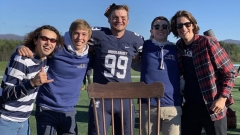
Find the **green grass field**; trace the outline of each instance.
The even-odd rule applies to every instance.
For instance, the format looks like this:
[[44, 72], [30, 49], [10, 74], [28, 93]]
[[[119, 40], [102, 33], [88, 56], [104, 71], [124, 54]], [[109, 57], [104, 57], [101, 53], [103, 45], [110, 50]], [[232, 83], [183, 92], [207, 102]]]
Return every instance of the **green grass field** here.
[[[76, 105], [77, 114], [76, 118], [78, 126], [79, 135], [85, 135], [87, 134], [88, 118], [88, 110], [89, 100], [88, 95], [86, 90], [82, 91], [81, 90], [81, 95], [78, 102], [77, 107]], [[240, 95], [240, 91], [238, 91], [238, 89], [240, 86], [240, 81], [239, 77], [236, 81], [235, 86], [232, 92], [235, 102], [236, 103], [232, 105], [231, 108], [236, 111], [237, 116], [237, 120], [238, 126], [237, 124], [237, 129], [229, 129], [228, 131], [228, 135], [240, 135]], [[34, 135], [36, 135], [36, 124], [34, 116], [35, 111], [33, 110], [32, 114], [30, 117], [31, 134]], [[0, 71], [1, 75], [2, 75], [5, 69], [5, 67], [7, 63], [5, 62], [0, 62]], [[135, 72], [132, 72], [132, 76], [139, 76], [139, 73]], [[133, 81], [139, 81], [139, 78], [133, 78]], [[139, 133], [138, 132], [138, 128], [135, 128], [135, 134]]]
[[[88, 111], [89, 100], [86, 89], [85, 91], [81, 91], [81, 95], [77, 107], [76, 105], [77, 115], [77, 122], [79, 131], [79, 135], [86, 135], [87, 131], [88, 115], [87, 111]], [[232, 94], [233, 94], [235, 100], [235, 104], [232, 105], [231, 108], [236, 111], [237, 117], [237, 122], [240, 123], [240, 91], [238, 91], [238, 87], [240, 87], [240, 79], [237, 79], [236, 85], [234, 89], [233, 90]], [[35, 121], [34, 114], [34, 110], [30, 119], [32, 135], [36, 135]], [[238, 125], [237, 129], [228, 130], [228, 135], [239, 135], [240, 133], [240, 125]], [[135, 128], [135, 134], [139, 133], [138, 132], [138, 128]], [[134, 81], [137, 81], [135, 78]]]

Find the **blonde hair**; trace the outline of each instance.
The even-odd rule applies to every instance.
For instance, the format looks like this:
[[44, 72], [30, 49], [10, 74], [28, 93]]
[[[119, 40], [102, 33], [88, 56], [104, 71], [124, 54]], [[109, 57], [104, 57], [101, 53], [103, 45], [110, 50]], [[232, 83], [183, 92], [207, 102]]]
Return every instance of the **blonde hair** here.
[[70, 26], [69, 29], [69, 33], [71, 37], [72, 33], [72, 32], [78, 29], [80, 29], [87, 30], [89, 35], [89, 39], [90, 38], [92, 34], [92, 30], [90, 26], [87, 21], [86, 21], [82, 19], [78, 19], [74, 21], [73, 21]]

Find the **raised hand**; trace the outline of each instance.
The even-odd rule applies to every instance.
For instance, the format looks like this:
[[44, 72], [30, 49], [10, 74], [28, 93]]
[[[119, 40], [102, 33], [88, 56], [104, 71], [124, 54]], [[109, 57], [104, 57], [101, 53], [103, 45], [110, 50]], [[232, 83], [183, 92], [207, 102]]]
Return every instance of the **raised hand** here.
[[30, 80], [31, 85], [35, 87], [38, 86], [39, 86], [45, 83], [49, 83], [55, 81], [53, 79], [49, 80], [47, 78], [47, 74], [48, 73], [44, 72], [44, 67], [42, 67], [40, 71], [35, 77]]
[[28, 47], [24, 46], [20, 46], [19, 48], [18, 46], [18, 53], [19, 55], [31, 58], [33, 58], [33, 53]]

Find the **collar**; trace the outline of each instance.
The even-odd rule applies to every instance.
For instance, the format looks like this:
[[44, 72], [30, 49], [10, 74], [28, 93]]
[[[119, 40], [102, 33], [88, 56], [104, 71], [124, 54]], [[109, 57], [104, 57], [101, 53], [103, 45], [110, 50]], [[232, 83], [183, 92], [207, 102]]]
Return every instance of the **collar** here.
[[38, 64], [39, 64], [48, 57], [45, 56], [43, 60], [35, 53], [33, 53], [33, 58], [31, 58], [33, 62], [37, 63]]
[[153, 44], [157, 46], [163, 46], [168, 45], [172, 45], [174, 44], [168, 41], [168, 40], [164, 42], [163, 43], [159, 42], [153, 38], [152, 41]]
[[78, 52], [75, 48], [71, 40], [69, 32], [65, 32], [64, 39], [64, 43], [69, 51], [72, 52], [72, 53], [77, 55], [78, 56], [83, 56], [87, 54], [88, 52], [89, 46], [86, 44], [83, 49], [83, 52], [81, 53]]

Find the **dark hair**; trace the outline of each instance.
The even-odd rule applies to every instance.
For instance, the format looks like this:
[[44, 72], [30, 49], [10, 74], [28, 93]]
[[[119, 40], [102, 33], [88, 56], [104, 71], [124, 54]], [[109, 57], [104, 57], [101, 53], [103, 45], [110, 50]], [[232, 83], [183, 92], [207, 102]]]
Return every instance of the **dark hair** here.
[[110, 10], [109, 13], [108, 18], [111, 17], [112, 12], [116, 10], [121, 10], [122, 9], [127, 11], [127, 16], [129, 19], [129, 7], [126, 5], [116, 5], [111, 8], [108, 9]]
[[[57, 29], [52, 26], [48, 25], [44, 25], [40, 27], [39, 27], [33, 31], [27, 34], [24, 39], [23, 45], [27, 47], [33, 52], [35, 52], [35, 47], [36, 45], [34, 43], [34, 39], [37, 40], [42, 30], [46, 29], [51, 31], [55, 32], [57, 36], [57, 40], [56, 45], [62, 47], [63, 45], [63, 41], [62, 37]], [[54, 53], [52, 53], [48, 56], [50, 56]]]
[[190, 12], [183, 10], [181, 10], [177, 12], [176, 13], [171, 19], [171, 30], [174, 35], [174, 36], [178, 38], [179, 36], [178, 32], [177, 31], [176, 24], [177, 26], [177, 18], [180, 17], [186, 17], [192, 24], [194, 28], [193, 27], [193, 32], [194, 34], [198, 34], [200, 29], [198, 25], [197, 26], [197, 22], [196, 20]]
[[104, 16], [108, 18], [110, 13], [111, 9], [117, 5], [114, 3], [113, 4], [109, 6], [106, 10], [104, 14]]
[[166, 17], [162, 16], [157, 16], [159, 17], [155, 17], [151, 23], [151, 29], [153, 29], [153, 25], [156, 20], [163, 20], [167, 22], [169, 26], [170, 24], [170, 23], [168, 19]]

